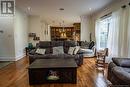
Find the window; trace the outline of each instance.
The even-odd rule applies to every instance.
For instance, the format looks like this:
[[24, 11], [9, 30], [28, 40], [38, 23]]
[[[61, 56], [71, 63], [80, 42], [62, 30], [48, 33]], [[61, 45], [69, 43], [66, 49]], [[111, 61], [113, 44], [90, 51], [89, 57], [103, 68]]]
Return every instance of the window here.
[[100, 43], [99, 41], [100, 45], [100, 48], [106, 48], [107, 47], [108, 35], [111, 21], [111, 17], [107, 17], [107, 18], [101, 20], [100, 23], [100, 28], [99, 33]]

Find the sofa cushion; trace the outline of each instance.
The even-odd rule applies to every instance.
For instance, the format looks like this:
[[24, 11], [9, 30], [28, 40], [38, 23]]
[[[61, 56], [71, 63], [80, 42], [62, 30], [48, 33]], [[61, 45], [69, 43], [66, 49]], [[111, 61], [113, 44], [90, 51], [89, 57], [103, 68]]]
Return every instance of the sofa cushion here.
[[53, 56], [53, 58], [64, 58], [64, 54], [53, 54], [50, 56]]
[[40, 41], [39, 44], [39, 48], [47, 48], [51, 47], [51, 45], [50, 41]]
[[71, 47], [75, 47], [77, 44], [77, 42], [73, 41], [64, 41], [64, 46]]
[[45, 54], [49, 54], [53, 53], [53, 51], [51, 47], [50, 48], [46, 48]]
[[112, 58], [113, 62], [117, 65], [123, 67], [130, 67], [130, 58]]
[[58, 58], [70, 58], [79, 59], [77, 58], [80, 56], [76, 55], [64, 54], [66, 53], [62, 54], [48, 54], [40, 55], [36, 54], [31, 57], [33, 57], [39, 59], [39, 58], [42, 59], [47, 59], [52, 58], [50, 59], [55, 58], [53, 59]]
[[63, 46], [63, 41], [52, 41], [51, 44], [52, 48], [53, 47]]
[[74, 57], [76, 56], [67, 54], [63, 53], [65, 54], [49, 54], [54, 58], [76, 58]]
[[92, 49], [95, 44], [94, 41], [91, 41], [89, 44], [89, 49]]
[[53, 47], [53, 54], [64, 54], [63, 46], [59, 46], [57, 47]]
[[36, 54], [30, 57], [33, 57], [31, 58], [40, 59], [38, 58], [42, 59], [45, 59], [52, 58], [52, 54], [48, 54], [40, 55]]
[[74, 53], [75, 47], [69, 47], [68, 54], [69, 54], [73, 55]]
[[[130, 84], [129, 81], [130, 83], [130, 73], [125, 70], [124, 68], [116, 66], [117, 67], [114, 67], [112, 71], [114, 74], [114, 76], [115, 74], [117, 78], [118, 76], [118, 80], [119, 79], [129, 84]], [[130, 69], [130, 68], [129, 67], [129, 69]]]
[[78, 59], [79, 55], [76, 55], [64, 54], [64, 58], [71, 58]]
[[55, 58], [69, 58], [78, 59], [79, 56], [77, 55], [72, 55], [64, 53], [65, 54], [53, 54], [51, 55]]
[[67, 53], [68, 53], [69, 47], [75, 47], [77, 44], [77, 42], [73, 41], [64, 41], [64, 52]]
[[74, 52], [74, 54], [77, 54], [80, 49], [80, 46], [76, 46]]
[[127, 68], [123, 67], [123, 70], [129, 73], [130, 73], [130, 68]]

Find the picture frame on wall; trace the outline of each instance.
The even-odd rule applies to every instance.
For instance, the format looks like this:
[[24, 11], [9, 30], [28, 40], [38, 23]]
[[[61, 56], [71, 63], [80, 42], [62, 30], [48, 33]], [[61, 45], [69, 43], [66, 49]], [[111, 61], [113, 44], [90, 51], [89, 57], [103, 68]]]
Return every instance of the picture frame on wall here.
[[36, 37], [36, 33], [29, 33], [29, 37]]
[[32, 39], [36, 41], [40, 40], [40, 37], [35, 37]]

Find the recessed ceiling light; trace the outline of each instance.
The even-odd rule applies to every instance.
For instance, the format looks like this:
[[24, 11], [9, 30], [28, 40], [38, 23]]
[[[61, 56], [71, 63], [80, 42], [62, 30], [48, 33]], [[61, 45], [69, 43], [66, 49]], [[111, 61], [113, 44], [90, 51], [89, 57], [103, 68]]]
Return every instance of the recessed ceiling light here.
[[55, 23], [55, 21], [52, 21], [52, 23]]
[[27, 7], [27, 10], [30, 11], [31, 9], [31, 7]]
[[65, 9], [63, 8], [58, 9], [61, 11], [62, 11]]
[[92, 9], [93, 8], [89, 8], [90, 12]]

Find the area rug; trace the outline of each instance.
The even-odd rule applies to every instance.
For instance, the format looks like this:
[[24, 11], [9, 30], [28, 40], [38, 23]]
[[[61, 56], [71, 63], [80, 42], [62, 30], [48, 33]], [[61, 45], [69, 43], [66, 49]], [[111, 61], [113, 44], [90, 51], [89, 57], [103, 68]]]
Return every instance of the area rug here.
[[11, 61], [0, 61], [0, 69], [14, 62]]

